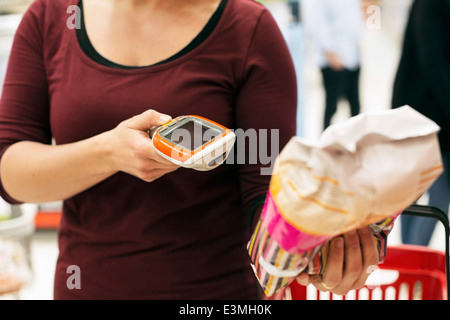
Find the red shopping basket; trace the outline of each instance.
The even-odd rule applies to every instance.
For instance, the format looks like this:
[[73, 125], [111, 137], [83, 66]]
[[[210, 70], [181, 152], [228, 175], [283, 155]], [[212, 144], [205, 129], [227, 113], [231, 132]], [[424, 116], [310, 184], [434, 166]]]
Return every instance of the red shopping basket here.
[[446, 253], [423, 246], [410, 245], [388, 246], [387, 253], [384, 263], [379, 265], [381, 272], [386, 271], [390, 271], [395, 273], [395, 277], [389, 282], [375, 283], [350, 293], [346, 296], [339, 297], [329, 293], [320, 293], [311, 285], [307, 287], [300, 285], [295, 281], [282, 292], [276, 295], [275, 299], [307, 300], [316, 299], [360, 299], [397, 300], [402, 299], [411, 300], [415, 299], [424, 300], [446, 300], [449, 296], [449, 278], [448, 274], [449, 266], [449, 224], [447, 216], [439, 209], [427, 206], [416, 205], [412, 205], [401, 214], [417, 216], [423, 216], [435, 218], [442, 222], [445, 228], [446, 244]]

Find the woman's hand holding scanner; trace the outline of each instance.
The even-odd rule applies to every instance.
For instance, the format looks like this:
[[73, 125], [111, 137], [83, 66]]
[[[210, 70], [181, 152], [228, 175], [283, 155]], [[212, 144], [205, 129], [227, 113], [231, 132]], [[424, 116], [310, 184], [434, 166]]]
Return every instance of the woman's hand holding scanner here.
[[341, 236], [334, 238], [331, 242], [325, 271], [320, 275], [309, 275], [305, 273], [300, 274], [297, 280], [301, 285], [307, 285], [311, 283], [320, 291], [329, 291], [338, 295], [345, 295], [351, 290], [355, 290], [363, 287], [372, 270], [371, 266], [378, 266], [378, 250], [372, 233], [368, 227], [349, 232]]
[[179, 166], [165, 159], [157, 153], [153, 147], [152, 141], [148, 139], [148, 131], [151, 127], [158, 126], [165, 124], [171, 120], [170, 116], [159, 113], [153, 110], [148, 111], [124, 121], [111, 131], [112, 137], [111, 142], [113, 154], [112, 155], [112, 164], [115, 170], [125, 172], [133, 175], [143, 180], [150, 182], [162, 176], [179, 168]]
[[146, 181], [152, 181], [169, 172], [176, 170], [178, 166], [160, 156], [154, 149], [151, 141], [148, 137], [148, 130], [153, 126], [158, 126], [170, 121], [171, 117], [164, 115], [152, 110], [147, 111], [124, 121], [115, 128], [87, 139], [62, 145], [50, 145], [28, 141], [20, 141], [10, 146], [4, 154], [1, 160], [1, 181], [9, 196], [18, 202], [35, 203], [42, 203], [66, 199], [75, 195], [93, 186], [120, 171], [131, 174]]

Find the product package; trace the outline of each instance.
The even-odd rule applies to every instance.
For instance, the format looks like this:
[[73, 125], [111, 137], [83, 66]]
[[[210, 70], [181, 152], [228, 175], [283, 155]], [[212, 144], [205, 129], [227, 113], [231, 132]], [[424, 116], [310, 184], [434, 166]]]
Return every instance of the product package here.
[[299, 137], [292, 138], [277, 158], [265, 204], [260, 219], [248, 246], [253, 269], [266, 295], [270, 296], [288, 285], [302, 272], [313, 274], [323, 272], [325, 266], [329, 240], [334, 237], [355, 229], [370, 226], [379, 247], [381, 263], [384, 256], [384, 239], [392, 228], [393, 222], [399, 213], [417, 200], [431, 185], [443, 170], [437, 134], [439, 127], [433, 122], [408, 106], [395, 109], [360, 114], [343, 123], [330, 126], [323, 132], [317, 144]]

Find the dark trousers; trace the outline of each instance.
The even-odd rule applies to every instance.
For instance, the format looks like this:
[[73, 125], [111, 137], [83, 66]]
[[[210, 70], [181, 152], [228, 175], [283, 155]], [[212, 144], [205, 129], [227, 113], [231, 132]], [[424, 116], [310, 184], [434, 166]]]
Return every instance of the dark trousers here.
[[321, 68], [323, 79], [323, 83], [326, 96], [324, 119], [324, 129], [330, 125], [332, 117], [336, 112], [339, 99], [343, 98], [349, 101], [351, 116], [354, 116], [360, 113], [359, 86], [359, 80], [360, 68], [353, 70], [345, 69], [341, 71], [336, 71], [329, 67]]

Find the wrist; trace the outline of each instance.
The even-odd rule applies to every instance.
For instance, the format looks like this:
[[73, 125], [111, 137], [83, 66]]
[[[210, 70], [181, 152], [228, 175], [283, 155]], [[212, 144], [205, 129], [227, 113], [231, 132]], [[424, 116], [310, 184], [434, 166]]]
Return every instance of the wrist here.
[[98, 162], [99, 166], [99, 173], [106, 175], [111, 175], [119, 171], [117, 164], [116, 148], [114, 148], [113, 143], [114, 139], [111, 131], [107, 131], [96, 136], [91, 139], [92, 146], [93, 156], [101, 161]]

